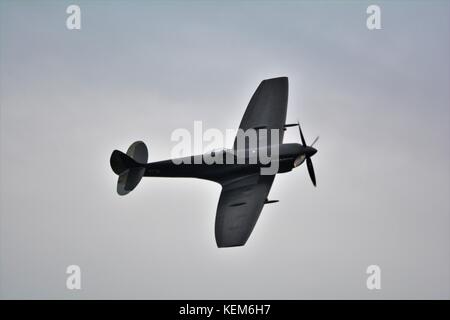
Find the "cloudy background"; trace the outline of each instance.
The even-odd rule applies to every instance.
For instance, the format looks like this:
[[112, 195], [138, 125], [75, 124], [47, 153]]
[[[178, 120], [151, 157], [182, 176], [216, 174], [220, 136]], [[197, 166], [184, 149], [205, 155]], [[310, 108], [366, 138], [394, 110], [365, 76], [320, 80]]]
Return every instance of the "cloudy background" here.
[[[377, 2], [382, 8], [382, 30], [370, 31], [366, 28], [367, 2], [202, 2], [91, 1], [78, 3], [82, 11], [82, 31], [69, 31], [66, 27], [66, 7], [74, 2], [26, 2], [0, 1], [0, 186], [0, 298], [80, 298], [219, 299], [223, 298], [310, 299], [450, 298], [450, 221], [449, 194], [450, 130], [449, 2]], [[252, 94], [262, 79], [288, 75], [290, 83], [288, 122], [300, 120], [308, 142], [320, 135], [314, 162], [319, 187], [313, 188], [304, 166], [276, 178], [269, 197], [281, 202], [266, 206], [246, 246], [219, 250], [214, 241], [214, 219], [221, 185], [194, 179], [144, 178], [135, 191], [122, 198], [115, 193], [116, 178], [108, 164], [112, 149], [126, 150], [133, 141], [142, 139], [148, 145], [151, 161], [169, 158], [174, 142], [169, 141], [172, 131], [179, 128], [193, 129], [193, 121], [202, 119], [204, 128], [236, 129]], [[82, 291], [70, 291], [65, 288], [67, 265], [78, 264], [82, 271]], [[371, 291], [366, 288], [366, 268], [373, 263], [382, 269], [381, 291]], [[285, 142], [299, 142], [298, 132], [294, 127], [285, 135]]]

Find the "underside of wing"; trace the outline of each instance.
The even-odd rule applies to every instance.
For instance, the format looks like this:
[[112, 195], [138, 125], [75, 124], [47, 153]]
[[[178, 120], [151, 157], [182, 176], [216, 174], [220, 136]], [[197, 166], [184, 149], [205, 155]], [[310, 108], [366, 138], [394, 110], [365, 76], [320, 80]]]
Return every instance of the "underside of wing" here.
[[[262, 81], [253, 95], [248, 105], [241, 122], [238, 128], [245, 131], [249, 129], [267, 129], [270, 136], [270, 129], [277, 129], [279, 133], [279, 141], [274, 143], [282, 143], [286, 118], [288, 98], [288, 77], [280, 77]], [[234, 142], [234, 148], [237, 148], [237, 137]]]
[[215, 236], [218, 247], [228, 247], [244, 245], [251, 234], [266, 200], [275, 176], [262, 176], [258, 174], [251, 175], [237, 178], [222, 184], [223, 188], [220, 197], [216, 215], [215, 228]]

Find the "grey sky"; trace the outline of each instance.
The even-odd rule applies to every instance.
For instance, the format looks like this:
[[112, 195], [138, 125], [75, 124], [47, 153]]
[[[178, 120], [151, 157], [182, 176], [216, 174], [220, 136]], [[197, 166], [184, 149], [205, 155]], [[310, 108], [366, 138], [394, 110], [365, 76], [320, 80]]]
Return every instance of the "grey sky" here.
[[[187, 298], [342, 299], [450, 298], [450, 183], [449, 106], [450, 69], [449, 60], [449, 2], [377, 2], [382, 8], [382, 30], [370, 31], [366, 28], [366, 7], [374, 2], [174, 2], [119, 1], [69, 2], [24, 2], [0, 1], [0, 210], [0, 298]], [[145, 178], [131, 194], [121, 198], [115, 193], [116, 178], [109, 166], [109, 157], [113, 149], [125, 150], [135, 140], [144, 140], [149, 148], [150, 162], [170, 157], [170, 133], [177, 128], [192, 129], [194, 120], [202, 120], [204, 128], [237, 128], [249, 99], [261, 80], [276, 76], [289, 76], [290, 86], [288, 121], [300, 120], [308, 142], [320, 135], [314, 162], [319, 187], [313, 188], [303, 165], [290, 173], [277, 176], [269, 197], [281, 202], [265, 207], [250, 239], [244, 248], [217, 249], [214, 238], [214, 217], [221, 186], [202, 180]], [[65, 268], [72, 263], [82, 268], [82, 290], [76, 292], [65, 289]], [[67, 5], [78, 2], [82, 11], [82, 31], [68, 31], [65, 25]], [[382, 290], [367, 291], [365, 269], [372, 263], [382, 268]], [[285, 142], [298, 142], [298, 132], [294, 127], [285, 135]]]

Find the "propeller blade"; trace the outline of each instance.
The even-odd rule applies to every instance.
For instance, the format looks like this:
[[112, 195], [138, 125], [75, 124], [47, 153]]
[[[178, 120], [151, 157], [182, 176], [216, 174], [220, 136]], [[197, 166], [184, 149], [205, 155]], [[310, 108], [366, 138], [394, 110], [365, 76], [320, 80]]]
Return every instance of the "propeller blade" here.
[[316, 142], [318, 141], [319, 137], [318, 135], [310, 146], [313, 147]]
[[305, 139], [304, 137], [301, 129], [300, 124], [301, 123], [297, 122], [298, 124], [300, 135], [303, 146], [307, 146], [306, 141], [305, 143]]
[[316, 186], [316, 180], [313, 165], [310, 157], [309, 156], [306, 160], [307, 166], [308, 171], [311, 179], [314, 186]]

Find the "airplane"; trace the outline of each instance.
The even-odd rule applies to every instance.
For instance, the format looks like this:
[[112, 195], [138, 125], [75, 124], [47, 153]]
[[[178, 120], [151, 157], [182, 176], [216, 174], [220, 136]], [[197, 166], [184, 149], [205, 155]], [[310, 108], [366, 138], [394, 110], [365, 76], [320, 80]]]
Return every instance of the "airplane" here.
[[[279, 147], [278, 171], [273, 175], [261, 174], [261, 168], [268, 165], [259, 162], [255, 163], [220, 163], [206, 164], [202, 160], [205, 155], [196, 155], [182, 158], [166, 160], [148, 163], [148, 151], [146, 145], [141, 141], [134, 142], [125, 153], [115, 150], [111, 153], [110, 164], [113, 172], [118, 175], [117, 189], [118, 195], [125, 195], [134, 189], [143, 177], [177, 177], [205, 179], [219, 183], [222, 187], [217, 209], [215, 221], [215, 237], [218, 248], [244, 246], [253, 230], [263, 208], [267, 204], [278, 202], [278, 200], [268, 200], [268, 195], [276, 174], [288, 172], [302, 164], [305, 160], [312, 183], [316, 187], [316, 179], [311, 158], [317, 151], [313, 146], [317, 141], [318, 136], [309, 147], [306, 143], [299, 122], [295, 124], [286, 124], [286, 118], [288, 98], [288, 77], [279, 77], [263, 80], [253, 94], [238, 128], [244, 130], [278, 130], [278, 141], [269, 141], [265, 147]], [[298, 125], [301, 143], [283, 143], [283, 136], [286, 128]], [[223, 149], [222, 156], [228, 156], [237, 157], [237, 136], [234, 142], [233, 149]], [[245, 149], [243, 153], [247, 161], [251, 153], [248, 145], [244, 144]], [[265, 146], [257, 144], [257, 149]]]

